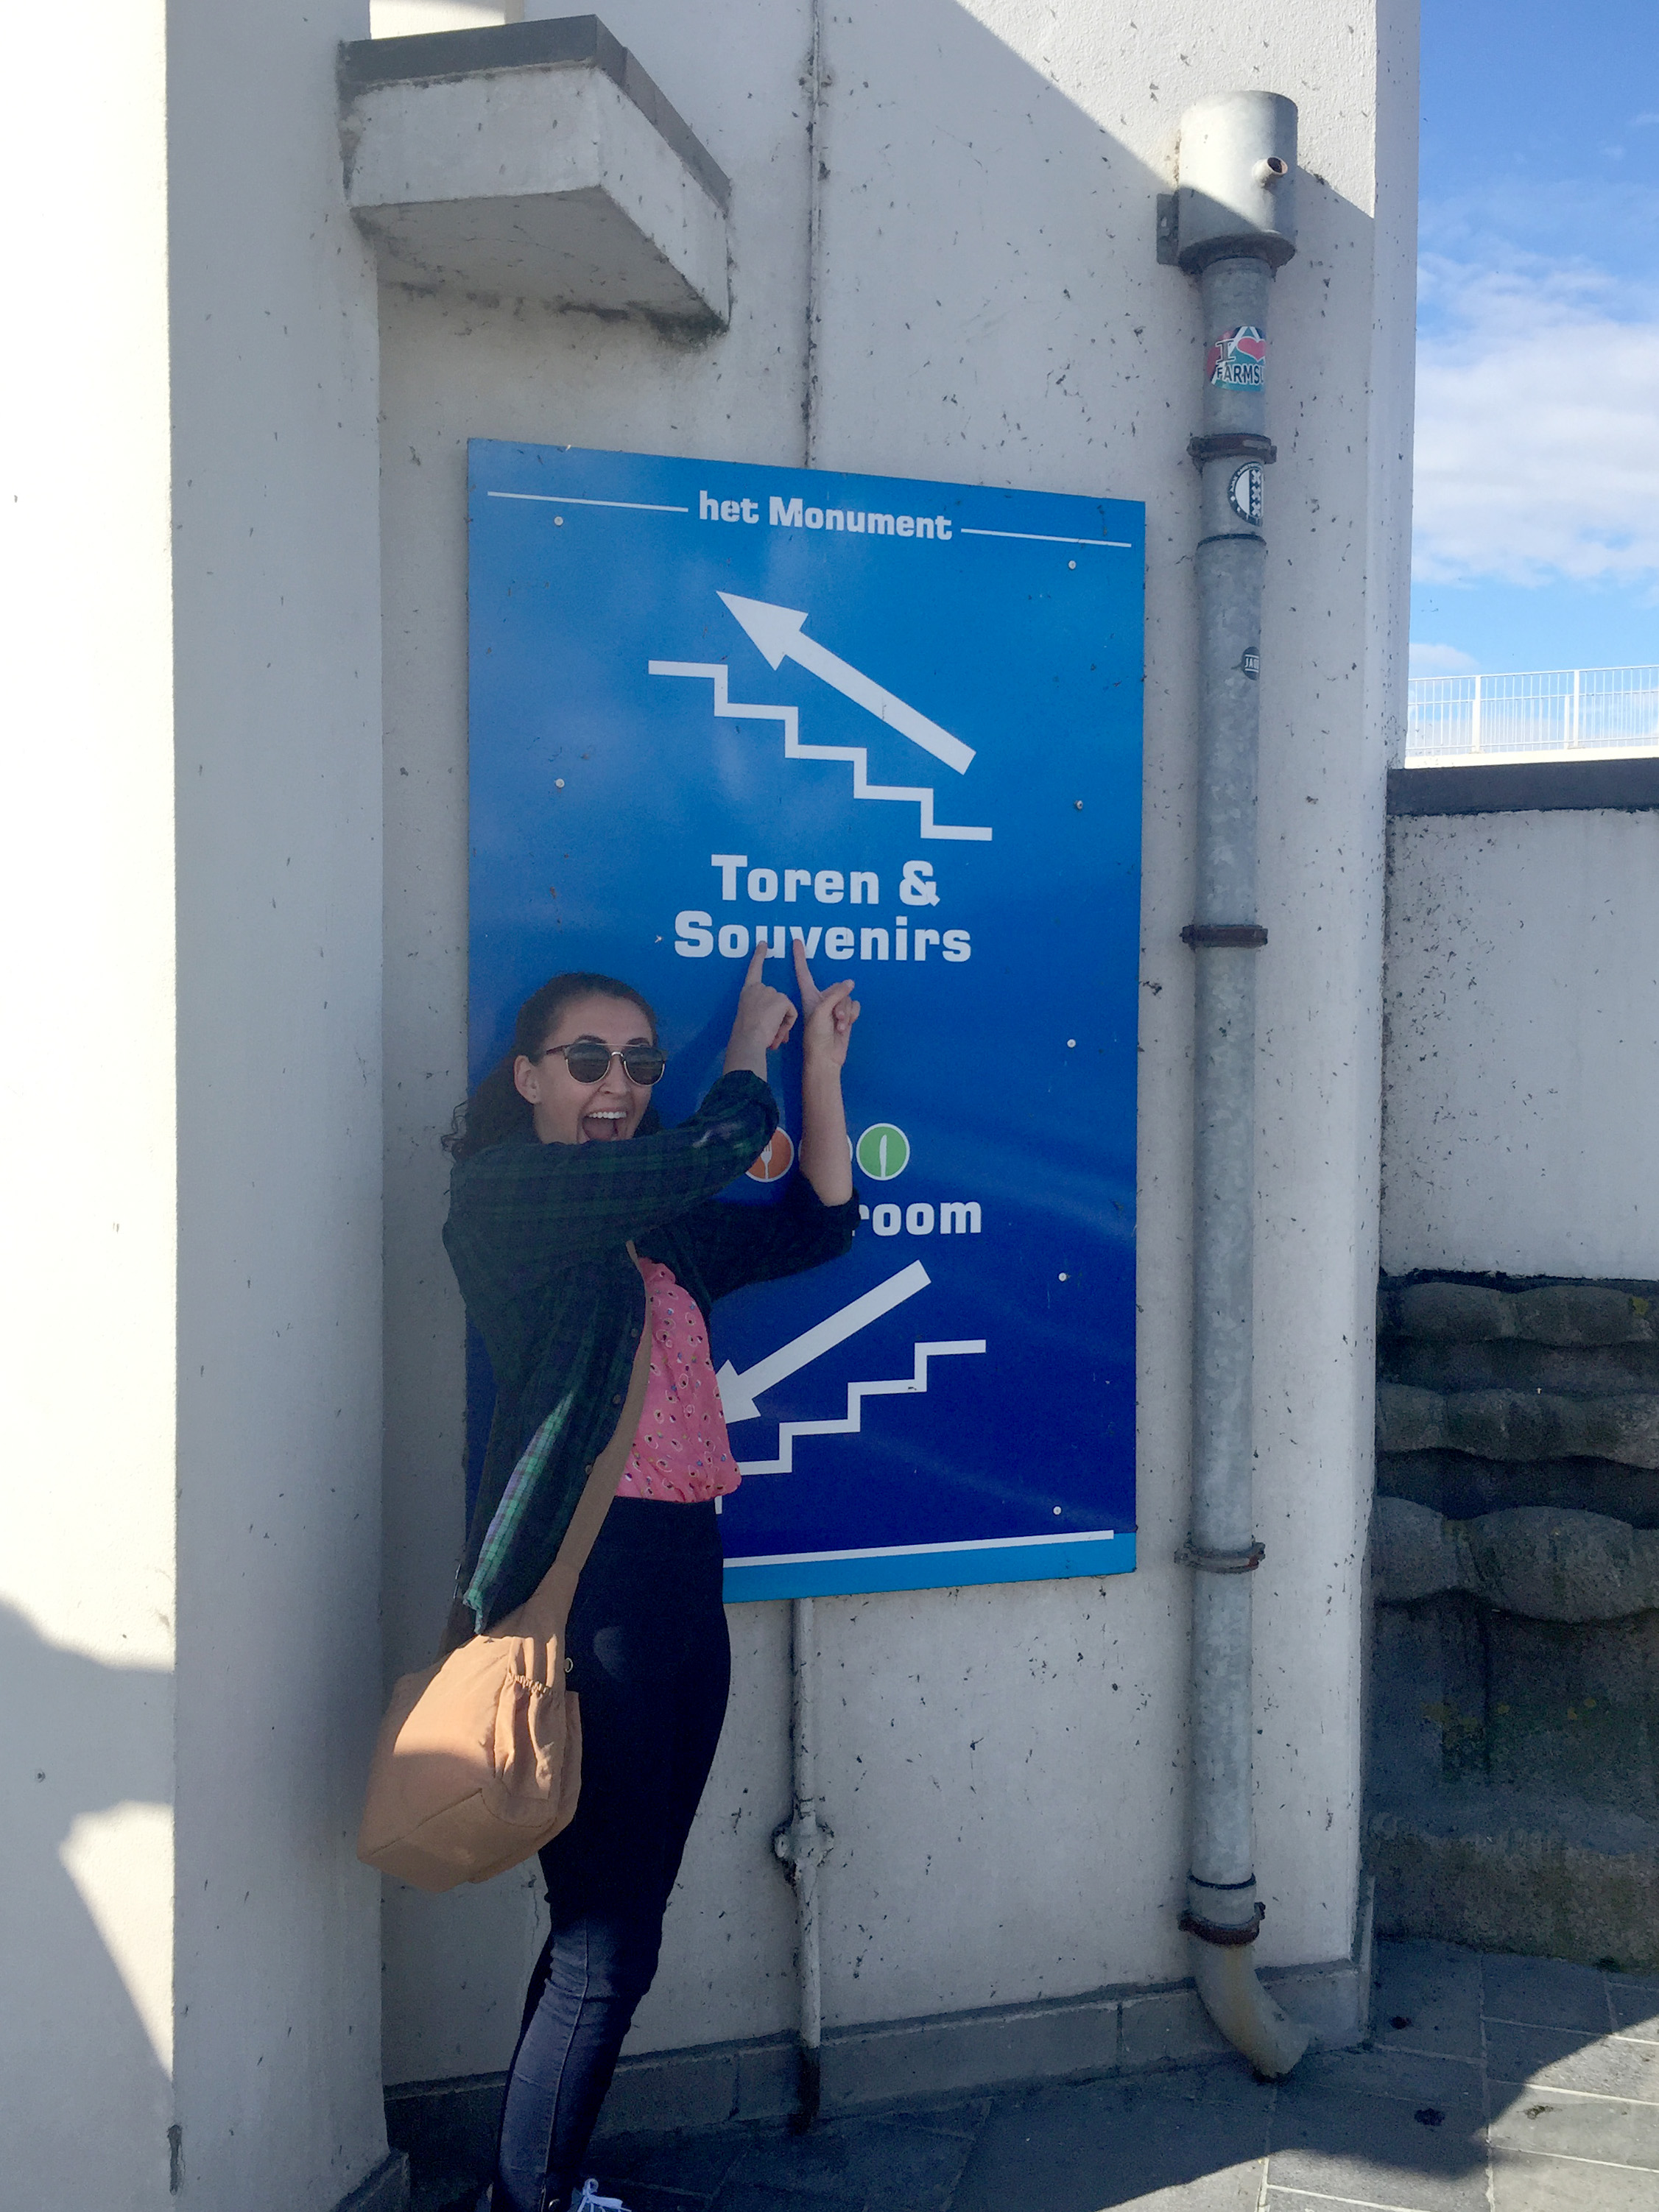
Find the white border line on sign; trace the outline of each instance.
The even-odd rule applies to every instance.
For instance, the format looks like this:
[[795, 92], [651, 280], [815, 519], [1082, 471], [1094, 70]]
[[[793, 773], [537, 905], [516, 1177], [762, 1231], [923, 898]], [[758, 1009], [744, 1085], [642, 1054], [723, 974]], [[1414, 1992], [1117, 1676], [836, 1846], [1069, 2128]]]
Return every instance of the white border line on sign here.
[[690, 514], [689, 506], [676, 506], [656, 503], [600, 500], [560, 495], [538, 495], [489, 489], [485, 495], [489, 498], [532, 501], [540, 503], [579, 504], [593, 507], [665, 513]]
[[986, 536], [1025, 541], [1073, 544], [1113, 550], [1133, 550], [1130, 541], [1102, 541], [1077, 538], [980, 528], [964, 525], [957, 525], [959, 534]]
[[960, 1539], [948, 1542], [775, 1555], [738, 1555], [726, 1559], [726, 1568], [793, 1565], [884, 1558], [898, 1558], [971, 1551], [1005, 1550], [1028, 1547], [1115, 1540], [1118, 1531], [1061, 1532], [1017, 1538], [982, 1540]]

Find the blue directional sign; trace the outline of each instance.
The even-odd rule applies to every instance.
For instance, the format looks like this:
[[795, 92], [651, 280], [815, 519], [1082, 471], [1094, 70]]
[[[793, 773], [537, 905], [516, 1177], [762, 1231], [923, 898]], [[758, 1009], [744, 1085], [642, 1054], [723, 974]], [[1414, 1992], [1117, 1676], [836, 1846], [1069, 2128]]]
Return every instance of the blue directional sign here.
[[[553, 972], [594, 968], [629, 980], [657, 1008], [670, 1065], [656, 1099], [665, 1121], [684, 1117], [714, 1078], [751, 948], [803, 939], [819, 983], [854, 975], [862, 1007], [845, 1079], [861, 1226], [848, 1258], [783, 1283], [753, 1286], [715, 1308], [713, 1349], [742, 1486], [722, 1506], [729, 1599], [1113, 1574], [1134, 1565], [1134, 1203], [1144, 508], [1131, 501], [478, 441], [471, 447], [471, 1047], [474, 1080], [507, 1049], [517, 1005]], [[773, 1060], [784, 1125], [728, 1203], [777, 1203], [799, 1139], [799, 1048]]]

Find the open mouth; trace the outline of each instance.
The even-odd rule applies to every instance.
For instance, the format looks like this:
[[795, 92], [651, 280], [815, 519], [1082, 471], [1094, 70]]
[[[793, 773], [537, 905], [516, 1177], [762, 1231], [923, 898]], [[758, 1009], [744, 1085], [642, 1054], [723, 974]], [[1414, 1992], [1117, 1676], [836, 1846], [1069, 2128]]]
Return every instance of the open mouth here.
[[590, 1112], [582, 1116], [580, 1125], [584, 1139], [590, 1141], [611, 1141], [622, 1138], [625, 1133], [625, 1116], [620, 1109], [606, 1109]]

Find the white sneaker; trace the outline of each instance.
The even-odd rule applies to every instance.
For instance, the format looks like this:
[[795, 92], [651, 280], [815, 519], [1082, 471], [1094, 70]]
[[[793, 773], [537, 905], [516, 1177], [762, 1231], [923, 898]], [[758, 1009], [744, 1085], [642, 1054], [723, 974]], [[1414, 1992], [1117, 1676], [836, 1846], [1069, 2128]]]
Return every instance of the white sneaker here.
[[599, 2196], [596, 2179], [590, 2178], [586, 2180], [580, 2196], [572, 2200], [570, 2212], [629, 2212], [621, 2199]]

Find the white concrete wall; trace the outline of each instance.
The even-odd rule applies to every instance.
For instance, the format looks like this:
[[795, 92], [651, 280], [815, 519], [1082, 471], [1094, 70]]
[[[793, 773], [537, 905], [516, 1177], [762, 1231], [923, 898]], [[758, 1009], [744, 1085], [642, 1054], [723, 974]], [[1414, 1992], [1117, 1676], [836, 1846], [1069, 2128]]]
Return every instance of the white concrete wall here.
[[1659, 1166], [1647, 1131], [1659, 1091], [1659, 814], [1556, 811], [1445, 817], [1398, 817], [1390, 827], [1382, 1265], [1394, 1273], [1424, 1267], [1591, 1277], [1659, 1278]]
[[0, 1899], [0, 2192], [18, 2204], [161, 2205], [167, 2203], [173, 2038], [174, 1215], [173, 715], [167, 534], [170, 464], [163, 9], [157, 0], [85, 10], [76, 38], [76, 126], [109, 164], [65, 160], [64, 103], [42, 93], [64, 78], [63, 21], [32, 9], [10, 24], [1, 154], [8, 206], [52, 212], [11, 226], [13, 331], [0, 356], [4, 647], [0, 657], [6, 763], [0, 886], [8, 951], [0, 1103], [9, 1170], [0, 1336], [0, 1622], [7, 1845]]
[[[1168, 185], [1178, 113], [1202, 92], [1255, 83], [1291, 93], [1303, 108], [1302, 252], [1275, 289], [1263, 714], [1260, 1288], [1259, 1869], [1268, 1905], [1264, 1964], [1346, 1956], [1352, 1936], [1358, 1833], [1359, 1550], [1368, 1506], [1377, 1167], [1383, 761], [1403, 686], [1401, 526], [1408, 470], [1415, 97], [1414, 13], [1280, 8], [1265, 43], [1259, 10], [1166, 0], [1110, 20], [1094, 6], [935, 0], [823, 17], [819, 249], [811, 264], [805, 133], [811, 22], [805, 0], [611, 1], [604, 15], [732, 177], [732, 327], [698, 348], [671, 348], [640, 327], [387, 292], [382, 304], [387, 870], [387, 1663], [430, 1652], [460, 1535], [460, 1310], [437, 1242], [445, 1194], [436, 1136], [465, 1080], [465, 439], [482, 435], [906, 473], [1146, 499], [1149, 512], [1145, 935], [1140, 1125], [1139, 1571], [1124, 1578], [819, 1602], [828, 1722], [823, 1786], [839, 1844], [823, 1878], [827, 2019], [858, 2022], [1182, 1976], [1188, 1581], [1171, 1559], [1185, 1529], [1191, 967], [1177, 932], [1189, 916], [1195, 478], [1183, 448], [1200, 412], [1196, 288], [1153, 259], [1153, 198]], [[733, 1714], [635, 2050], [779, 2030], [793, 2017], [789, 1902], [767, 1843], [787, 1804], [784, 1607], [738, 1610]], [[387, 2079], [474, 2072], [505, 2063], [534, 1925], [527, 1880], [458, 1899], [388, 1895]]]
[[378, 1884], [354, 1859], [362, 1774], [380, 1706], [377, 1650], [380, 1385], [380, 784], [375, 311], [372, 260], [344, 206], [334, 87], [336, 42], [368, 31], [362, 0], [321, 0], [302, 10], [244, 0], [173, 0], [169, 89], [174, 477], [173, 517], [179, 864], [179, 1246], [178, 2106], [189, 2188], [213, 2208], [331, 2206], [385, 2154], [379, 2078]]
[[21, 319], [7, 348], [8, 726], [6, 1130], [12, 1172], [4, 1331], [7, 1919], [0, 1954], [6, 2203], [325, 2212], [381, 2159], [377, 1886], [352, 1855], [362, 1765], [377, 1711], [380, 1374], [380, 770], [374, 300], [372, 264], [345, 212], [336, 131], [335, 42], [367, 30], [366, 8], [138, 0], [12, 26], [5, 143]]

